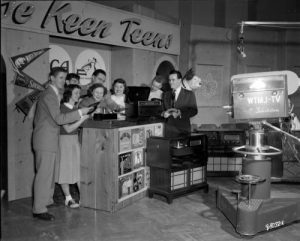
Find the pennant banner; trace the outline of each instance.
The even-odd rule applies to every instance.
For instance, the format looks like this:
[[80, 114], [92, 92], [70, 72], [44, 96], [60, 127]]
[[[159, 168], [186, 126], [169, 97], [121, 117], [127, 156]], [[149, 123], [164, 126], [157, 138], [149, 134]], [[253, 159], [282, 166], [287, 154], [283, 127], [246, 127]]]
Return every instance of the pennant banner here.
[[25, 116], [27, 116], [30, 110], [35, 102], [39, 97], [42, 92], [37, 90], [34, 91], [17, 102], [16, 105], [17, 109], [22, 111], [23, 112]]
[[25, 53], [15, 56], [11, 57], [10, 59], [12, 63], [14, 69], [16, 73], [15, 79], [14, 80], [14, 84], [23, 87], [27, 88], [41, 91], [45, 89], [41, 84], [28, 75], [23, 72], [24, 69], [35, 60], [49, 50], [51, 48], [45, 48]]
[[40, 56], [42, 55], [50, 49], [51, 48], [45, 48], [43, 49], [37, 50], [22, 54], [12, 57], [11, 58], [12, 63], [14, 68], [18, 71], [22, 71], [23, 70], [36, 59]]
[[[31, 93], [24, 97], [16, 103], [16, 108], [24, 113], [25, 116], [27, 116], [35, 102], [37, 101], [39, 97], [42, 92], [43, 91], [37, 90], [35, 90], [31, 92]], [[49, 81], [42, 85], [43, 88], [47, 88]]]
[[45, 89], [42, 85], [32, 78], [23, 72], [22, 71], [22, 75], [17, 73], [15, 79], [14, 84], [19, 86], [27, 88], [41, 91]]

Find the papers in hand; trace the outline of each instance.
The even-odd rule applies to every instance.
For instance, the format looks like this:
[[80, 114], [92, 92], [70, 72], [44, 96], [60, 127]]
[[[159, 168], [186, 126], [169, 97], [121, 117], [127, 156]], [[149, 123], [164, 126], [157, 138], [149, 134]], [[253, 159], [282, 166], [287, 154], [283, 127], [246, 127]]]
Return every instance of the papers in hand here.
[[96, 102], [88, 106], [88, 107], [92, 109], [86, 114], [91, 114], [92, 113], [96, 110], [98, 105], [99, 105], [100, 102]]
[[165, 118], [170, 118], [168, 117], [173, 116], [175, 119], [179, 117], [180, 119], [181, 117], [181, 113], [179, 109], [171, 108], [162, 113], [162, 116]]
[[165, 111], [167, 112], [167, 113], [171, 115], [171, 114], [179, 112], [177, 111], [179, 110], [175, 108], [171, 108]]

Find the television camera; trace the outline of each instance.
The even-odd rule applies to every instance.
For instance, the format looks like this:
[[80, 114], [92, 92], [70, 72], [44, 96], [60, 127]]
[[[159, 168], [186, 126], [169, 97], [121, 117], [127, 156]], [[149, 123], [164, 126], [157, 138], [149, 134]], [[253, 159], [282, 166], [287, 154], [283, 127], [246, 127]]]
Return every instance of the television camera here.
[[247, 121], [253, 127], [249, 131], [249, 144], [242, 146], [233, 148], [233, 151], [244, 155], [241, 173], [235, 179], [241, 186], [241, 190], [231, 190], [219, 187], [217, 191], [217, 206], [229, 220], [235, 228], [237, 233], [248, 236], [254, 235], [262, 231], [268, 231], [300, 220], [300, 195], [284, 193], [285, 194], [275, 193], [271, 192], [271, 157], [283, 153], [280, 149], [268, 145], [267, 140], [267, 127], [279, 131], [300, 143], [300, 139], [278, 128], [272, 124], [274, 120], [287, 117], [289, 115], [288, 100], [288, 96], [296, 92], [300, 85], [300, 80], [295, 73], [288, 71], [275, 71], [273, 72], [251, 73], [232, 76], [231, 81], [232, 106], [225, 107], [232, 115], [235, 120], [240, 121]]

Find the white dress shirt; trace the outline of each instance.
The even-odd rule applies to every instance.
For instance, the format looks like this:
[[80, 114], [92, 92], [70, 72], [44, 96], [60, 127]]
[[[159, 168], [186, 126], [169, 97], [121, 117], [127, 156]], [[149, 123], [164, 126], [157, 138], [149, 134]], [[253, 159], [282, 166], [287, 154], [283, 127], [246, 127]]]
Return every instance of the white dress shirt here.
[[70, 109], [73, 109], [74, 107], [72, 104], [68, 103], [64, 103], [64, 105]]

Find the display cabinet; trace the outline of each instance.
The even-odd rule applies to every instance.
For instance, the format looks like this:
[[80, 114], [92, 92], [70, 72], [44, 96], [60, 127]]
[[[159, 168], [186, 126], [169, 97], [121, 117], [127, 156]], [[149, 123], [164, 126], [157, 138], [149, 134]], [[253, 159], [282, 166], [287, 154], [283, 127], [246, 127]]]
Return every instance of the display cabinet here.
[[163, 136], [163, 123], [138, 124], [115, 121], [115, 124], [104, 122], [89, 121], [83, 128], [81, 140], [82, 144], [81, 153], [81, 206], [112, 212], [116, 211], [128, 205], [145, 196], [149, 183], [149, 170], [146, 166], [146, 155], [145, 150], [147, 138], [153, 135], [158, 136]]
[[208, 156], [207, 149], [207, 137], [202, 134], [191, 134], [193, 135], [182, 137], [174, 138], [154, 137], [150, 137], [147, 142], [147, 164], [150, 168], [150, 187], [148, 191], [149, 197], [152, 198], [154, 194], [156, 194], [164, 196], [169, 204], [172, 203], [173, 199], [179, 196], [185, 195], [196, 190], [203, 189], [208, 193], [208, 186], [206, 176], [206, 169]]

